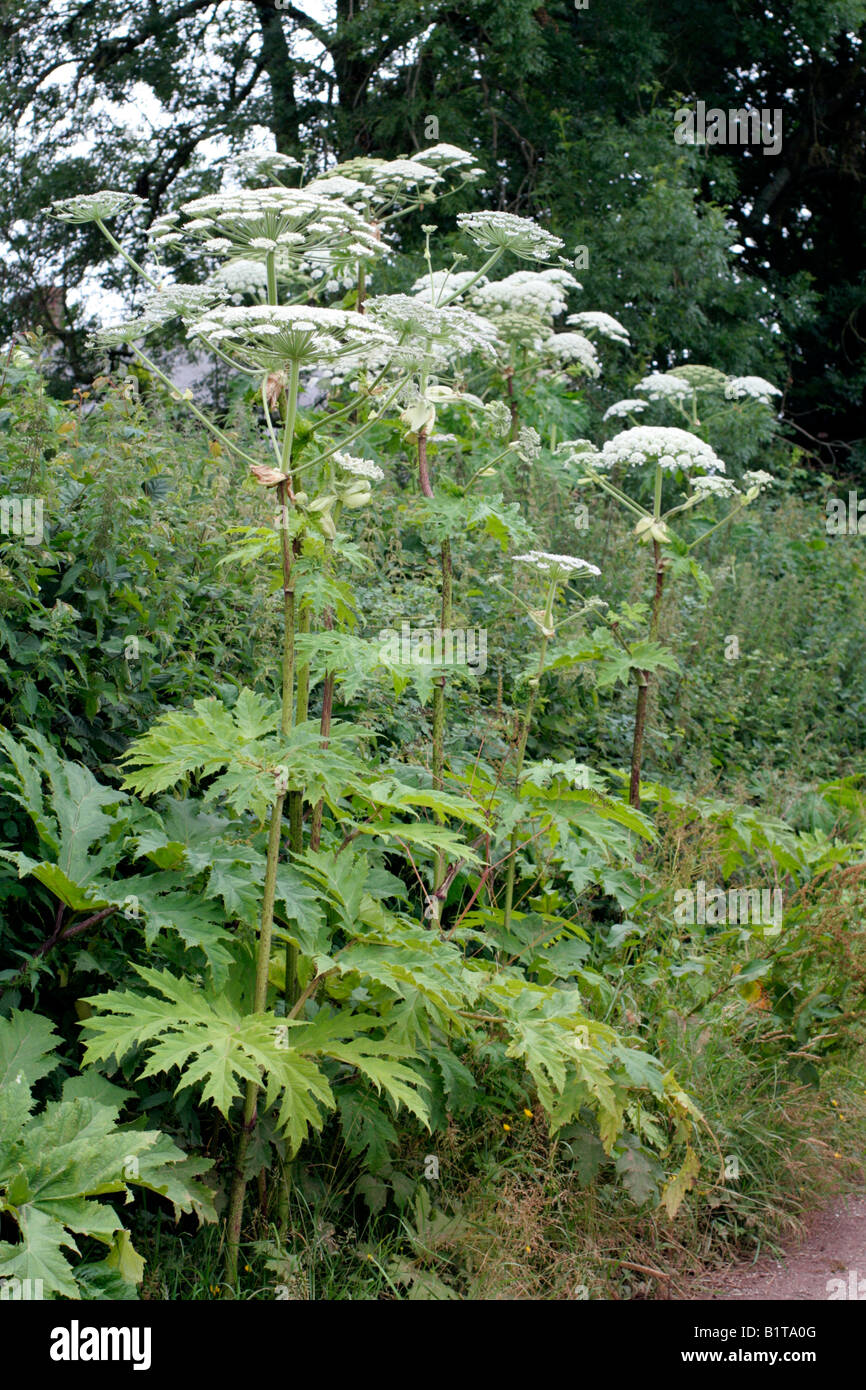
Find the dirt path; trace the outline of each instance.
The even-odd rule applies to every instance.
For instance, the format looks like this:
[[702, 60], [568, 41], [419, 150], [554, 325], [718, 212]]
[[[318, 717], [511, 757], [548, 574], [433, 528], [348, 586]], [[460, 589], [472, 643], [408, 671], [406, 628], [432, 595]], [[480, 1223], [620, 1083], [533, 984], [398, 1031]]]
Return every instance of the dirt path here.
[[728, 1301], [775, 1300], [827, 1301], [831, 1299], [866, 1299], [866, 1197], [843, 1196], [834, 1200], [813, 1217], [801, 1241], [793, 1246], [781, 1261], [768, 1258], [710, 1276], [691, 1294], [691, 1298]]

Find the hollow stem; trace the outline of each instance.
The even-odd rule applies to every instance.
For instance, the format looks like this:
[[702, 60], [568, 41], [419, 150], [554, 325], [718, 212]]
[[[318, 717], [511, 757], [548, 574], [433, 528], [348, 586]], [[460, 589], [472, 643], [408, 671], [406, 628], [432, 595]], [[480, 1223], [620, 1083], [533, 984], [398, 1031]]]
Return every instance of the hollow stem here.
[[[515, 776], [515, 785], [518, 796], [520, 780], [533, 713], [544, 670], [549, 642], [549, 637], [543, 633], [540, 647], [538, 668], [531, 684], [529, 696], [521, 723], [521, 729], [518, 743]], [[506, 879], [504, 918], [503, 924], [506, 932], [510, 930], [512, 914], [516, 871], [516, 855], [519, 832], [517, 826], [511, 833]]]
[[[630, 772], [629, 805], [635, 809], [640, 809], [640, 781], [651, 675], [650, 671], [643, 670], [638, 673], [638, 688]], [[653, 540], [653, 548], [655, 571], [655, 588], [648, 636], [651, 642], [657, 636], [665, 578], [665, 572], [659, 543]]]
[[[259, 1086], [257, 1081], [249, 1080], [246, 1087], [242, 1126], [238, 1144], [228, 1209], [225, 1281], [229, 1297], [236, 1293], [239, 1251], [246, 1186], [246, 1157], [256, 1123]], [[272, 809], [269, 831], [261, 920], [257, 950], [253, 1013], [264, 1013], [266, 1009], [276, 887], [285, 792], [278, 791]], [[279, 485], [281, 548], [284, 612], [282, 667], [281, 733], [286, 738], [292, 726], [293, 713], [295, 604], [292, 568], [293, 554], [286, 527], [290, 484], [288, 480]], [[289, 474], [297, 406], [299, 371], [296, 361], [292, 364], [284, 430], [283, 455], [284, 471]]]

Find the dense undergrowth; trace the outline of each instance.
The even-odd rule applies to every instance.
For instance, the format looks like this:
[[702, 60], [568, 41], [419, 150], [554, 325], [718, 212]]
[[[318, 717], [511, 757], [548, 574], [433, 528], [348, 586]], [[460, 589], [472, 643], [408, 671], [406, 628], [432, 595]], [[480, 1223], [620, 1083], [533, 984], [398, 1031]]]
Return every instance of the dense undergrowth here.
[[[369, 451], [340, 482], [322, 452], [319, 496], [298, 491], [287, 542], [263, 514], [262, 485], [286, 489], [288, 472], [253, 482], [241, 453], [265, 459], [271, 416], [234, 382], [214, 439], [146, 365], [100, 377], [70, 403], [47, 395], [35, 339], [9, 355], [0, 392], [0, 493], [43, 499], [43, 534], [0, 536], [0, 912], [3, 956], [0, 1060], [5, 1088], [0, 1275], [41, 1279], [56, 1296], [175, 1298], [622, 1298], [683, 1291], [701, 1267], [776, 1242], [821, 1191], [858, 1181], [866, 1117], [863, 1049], [866, 618], [861, 537], [827, 535], [825, 494], [838, 485], [809, 475], [762, 402], [724, 394], [713, 377], [685, 377], [698, 438], [728, 460], [742, 503], [694, 490], [672, 537], [659, 509], [679, 506], [660, 465], [634, 488], [653, 545], [637, 544], [626, 482], [594, 488], [584, 432], [600, 438], [610, 387], [540, 366], [519, 344], [505, 376], [443, 389], [425, 370], [392, 418], [355, 403]], [[270, 387], [295, 467], [331, 440], [340, 393], [297, 407], [297, 379]], [[473, 638], [476, 660], [433, 666], [417, 642], [439, 625]], [[543, 559], [521, 572], [512, 555], [538, 544]], [[771, 491], [748, 490], [756, 466], [776, 476]], [[627, 396], [637, 375], [621, 358], [613, 374]], [[389, 471], [370, 498], [375, 458]], [[580, 552], [582, 571], [552, 563]], [[753, 913], [736, 921], [730, 893]]]

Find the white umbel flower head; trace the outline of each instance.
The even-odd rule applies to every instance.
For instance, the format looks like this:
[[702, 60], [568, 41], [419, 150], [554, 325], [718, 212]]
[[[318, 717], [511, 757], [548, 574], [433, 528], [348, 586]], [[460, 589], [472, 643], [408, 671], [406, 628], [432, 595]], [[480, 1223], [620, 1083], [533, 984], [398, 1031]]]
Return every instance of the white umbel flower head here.
[[754, 470], [745, 472], [743, 476], [743, 480], [749, 488], [756, 488], [763, 490], [774, 484], [775, 478], [764, 470]]
[[255, 180], [280, 181], [303, 167], [300, 161], [291, 156], [274, 151], [260, 152], [245, 152], [237, 156], [234, 162], [234, 172], [245, 181]]
[[251, 295], [257, 298], [265, 297], [267, 290], [267, 278], [265, 266], [262, 262], [239, 258], [225, 263], [216, 270], [210, 278], [208, 283], [219, 289], [224, 294], [228, 294], [234, 302], [239, 302], [239, 296]]
[[72, 224], [81, 224], [97, 220], [105, 220], [144, 206], [146, 201], [132, 194], [108, 190], [102, 190], [96, 193], [52, 201], [52, 216], [58, 219]]
[[599, 568], [587, 561], [574, 556], [535, 551], [531, 551], [514, 557], [515, 562], [524, 563], [543, 573], [559, 572], [563, 574], [568, 573], [583, 573], [598, 576], [601, 572]]
[[222, 296], [220, 289], [210, 285], [174, 284], [148, 293], [144, 301], [141, 313], [136, 317], [98, 330], [92, 337], [93, 343], [103, 346], [115, 346], [140, 340], [156, 329], [178, 316], [186, 317], [203, 313], [212, 307]]
[[594, 333], [625, 345], [630, 343], [629, 334], [622, 324], [610, 315], [599, 311], [585, 311], [572, 314], [566, 320], [568, 325], [576, 327], [586, 333]]
[[581, 288], [579, 282], [566, 270], [556, 267], [541, 271], [523, 270], [515, 272], [503, 279], [478, 286], [472, 294], [472, 302], [479, 311], [492, 318], [513, 314], [526, 315], [550, 324], [567, 309], [567, 291]]
[[637, 426], [620, 433], [604, 444], [601, 451], [592, 457], [592, 467], [605, 470], [623, 462], [630, 467], [639, 467], [651, 464], [660, 466], [663, 470], [673, 472], [682, 471], [688, 475], [694, 472], [725, 473], [725, 465], [709, 445], [689, 431], [674, 427]]
[[636, 385], [634, 389], [647, 395], [651, 401], [680, 401], [692, 395], [692, 387], [684, 378], [658, 373], [651, 373]]
[[603, 415], [603, 420], [625, 418], [633, 414], [638, 414], [647, 409], [647, 402], [639, 399], [624, 399], [611, 405]]
[[701, 496], [710, 495], [725, 498], [739, 495], [740, 491], [732, 479], [718, 475], [700, 475], [693, 478], [692, 483], [695, 492]]
[[414, 162], [421, 162], [427, 164], [440, 171], [447, 169], [456, 169], [474, 171], [477, 165], [475, 157], [469, 152], [451, 144], [440, 143], [418, 152], [412, 156]]
[[350, 204], [368, 201], [368, 187], [362, 181], [334, 173], [316, 178], [306, 185], [306, 190], [332, 198], [337, 198]]
[[446, 366], [457, 359], [478, 352], [488, 356], [496, 356], [501, 347], [495, 328], [483, 317], [459, 306], [438, 307], [425, 302], [419, 297], [399, 294], [375, 297], [368, 303], [368, 312], [364, 317], [382, 325], [394, 335], [399, 345], [395, 358], [410, 366], [416, 361]]
[[378, 347], [390, 338], [387, 331], [366, 316], [340, 310], [306, 306], [282, 306], [257, 305], [245, 307], [218, 306], [188, 325], [188, 334], [218, 344], [246, 365], [276, 371], [289, 362], [308, 363], [327, 360], [368, 347]]
[[780, 390], [764, 379], [756, 376], [732, 377], [725, 386], [725, 395], [727, 399], [740, 399], [746, 397], [753, 398], [767, 405], [771, 404], [771, 398], [782, 394]]
[[335, 452], [333, 456], [334, 461], [341, 470], [350, 474], [376, 481], [382, 481], [385, 476], [384, 471], [376, 464], [370, 460], [354, 456], [341, 452]]
[[188, 219], [183, 231], [202, 241], [205, 249], [216, 252], [227, 251], [242, 258], [263, 260], [279, 251], [283, 266], [294, 266], [306, 256], [344, 250], [350, 245], [363, 247], [370, 256], [380, 254], [384, 247], [374, 228], [369, 225], [359, 212], [340, 200], [309, 191], [278, 186], [219, 193], [196, 199], [184, 205], [182, 210]]
[[578, 365], [592, 377], [598, 377], [602, 371], [594, 345], [580, 333], [564, 332], [552, 334], [543, 341], [542, 350], [544, 355], [555, 359], [561, 366]]
[[506, 249], [523, 259], [550, 260], [564, 245], [561, 238], [555, 236], [528, 219], [510, 213], [495, 211], [482, 211], [457, 214], [458, 225], [482, 248], [487, 250]]
[[434, 188], [444, 180], [436, 168], [418, 159], [402, 158], [387, 160], [371, 157], [359, 157], [341, 163], [326, 171], [309, 186], [319, 194], [327, 193], [327, 183], [338, 179], [344, 186], [346, 180], [360, 186], [343, 195], [347, 203], [380, 212], [389, 207], [396, 207], [414, 202], [435, 202]]

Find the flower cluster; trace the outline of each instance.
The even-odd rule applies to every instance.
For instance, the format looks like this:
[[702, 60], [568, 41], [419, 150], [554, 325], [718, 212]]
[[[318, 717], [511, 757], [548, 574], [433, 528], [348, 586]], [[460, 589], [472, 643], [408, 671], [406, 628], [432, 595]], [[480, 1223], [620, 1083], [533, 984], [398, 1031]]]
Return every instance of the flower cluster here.
[[743, 480], [749, 488], [756, 488], [762, 490], [772, 485], [775, 481], [774, 477], [770, 474], [763, 470], [752, 470], [744, 473]]
[[532, 551], [513, 557], [516, 562], [525, 563], [537, 570], [544, 573], [553, 572], [581, 572], [594, 575], [600, 575], [600, 569], [591, 563], [577, 557], [538, 551]]
[[679, 378], [688, 383], [693, 391], [714, 391], [718, 392], [724, 390], [728, 379], [724, 373], [715, 368], [695, 363], [688, 363], [672, 369], [666, 375], [670, 377]]
[[144, 206], [144, 200], [132, 194], [107, 190], [101, 190], [97, 193], [56, 200], [52, 204], [54, 218], [70, 223], [81, 224], [98, 220], [105, 220]]
[[107, 347], [137, 341], [177, 316], [185, 318], [202, 314], [210, 309], [222, 296], [221, 289], [211, 285], [174, 284], [151, 292], [145, 297], [141, 313], [136, 317], [98, 330], [91, 340], [96, 344]]
[[651, 373], [637, 384], [635, 390], [646, 394], [651, 401], [680, 401], [692, 395], [692, 386], [681, 377], [659, 373]]
[[739, 495], [740, 491], [732, 479], [718, 475], [698, 475], [691, 481], [695, 491], [700, 497], [711, 495], [725, 498]]
[[341, 470], [350, 474], [376, 481], [382, 481], [385, 476], [384, 471], [376, 464], [370, 460], [354, 456], [338, 451], [333, 454], [334, 461]]
[[488, 250], [507, 250], [523, 259], [550, 260], [564, 245], [562, 239], [546, 231], [530, 220], [509, 213], [497, 211], [458, 213], [457, 223], [481, 248]]
[[294, 157], [274, 151], [260, 152], [246, 152], [237, 156], [234, 162], [234, 171], [243, 181], [264, 180], [269, 183], [282, 181], [281, 176], [293, 175], [295, 170], [303, 169], [301, 162]]
[[564, 332], [552, 334], [543, 341], [541, 348], [543, 355], [552, 357], [562, 366], [577, 364], [593, 377], [598, 377], [602, 371], [594, 345], [580, 333]]
[[602, 312], [594, 311], [585, 311], [571, 314], [566, 321], [568, 325], [576, 327], [588, 334], [594, 332], [613, 341], [618, 342], [627, 346], [630, 342], [627, 330], [612, 316]]
[[455, 146], [438, 144], [406, 157], [389, 160], [365, 156], [343, 162], [320, 175], [307, 186], [308, 191], [338, 197], [378, 218], [390, 210], [398, 210], [411, 204], [434, 202], [449, 175], [456, 175], [463, 182], [480, 177], [484, 171], [478, 167], [472, 154]]
[[[262, 261], [272, 253], [284, 270], [297, 265], [302, 260], [339, 251], [356, 258], [380, 255], [384, 248], [376, 232], [357, 211], [341, 200], [306, 190], [289, 189], [282, 186], [220, 193], [196, 199], [184, 205], [182, 211], [188, 219], [181, 233], [195, 237], [206, 251]], [[153, 238], [156, 245], [164, 245], [167, 237], [176, 240], [178, 231], [160, 229]]]
[[523, 270], [515, 272], [503, 279], [477, 286], [471, 297], [474, 307], [491, 317], [513, 314], [525, 315], [550, 323], [567, 309], [567, 291], [581, 288], [579, 282], [565, 269], [552, 268], [542, 271]]
[[239, 258], [224, 263], [211, 276], [208, 283], [230, 298], [233, 303], [240, 303], [244, 295], [250, 295], [260, 299], [266, 297], [267, 287], [267, 279], [265, 267], [262, 262]]
[[782, 394], [780, 390], [764, 379], [756, 376], [730, 377], [725, 388], [725, 396], [729, 399], [737, 399], [748, 397], [758, 400], [764, 404], [770, 405], [772, 396], [778, 396]]
[[603, 420], [624, 418], [630, 415], [640, 413], [647, 409], [647, 402], [639, 399], [623, 399], [611, 405], [604, 413]]
[[246, 365], [270, 370], [278, 369], [289, 362], [308, 363], [330, 359], [352, 352], [365, 345], [379, 345], [388, 340], [387, 330], [366, 316], [339, 310], [305, 306], [282, 306], [257, 305], [245, 307], [218, 306], [188, 325], [188, 335], [207, 339], [223, 347]]
[[478, 166], [474, 154], [455, 146], [445, 143], [438, 143], [419, 152], [412, 157], [415, 162], [422, 162], [440, 170], [458, 170], [464, 178], [483, 176], [484, 170]]
[[592, 457], [592, 467], [604, 470], [622, 462], [631, 467], [655, 463], [665, 471], [725, 473], [725, 465], [709, 445], [692, 433], [676, 427], [637, 426], [618, 434], [603, 445], [601, 452]]
[[457, 359], [479, 352], [495, 357], [502, 348], [495, 329], [485, 318], [459, 306], [437, 307], [416, 296], [395, 294], [373, 298], [364, 317], [384, 326], [399, 343], [394, 359], [406, 367], [421, 364], [433, 369], [446, 368]]
[[361, 157], [342, 163], [325, 172], [307, 186], [315, 194], [329, 196], [328, 184], [334, 183], [343, 189], [340, 195], [348, 203], [362, 207], [367, 211], [381, 215], [386, 209], [411, 201], [431, 202], [435, 200], [434, 188], [443, 181], [442, 174], [418, 158], [401, 158], [390, 160], [368, 157]]

